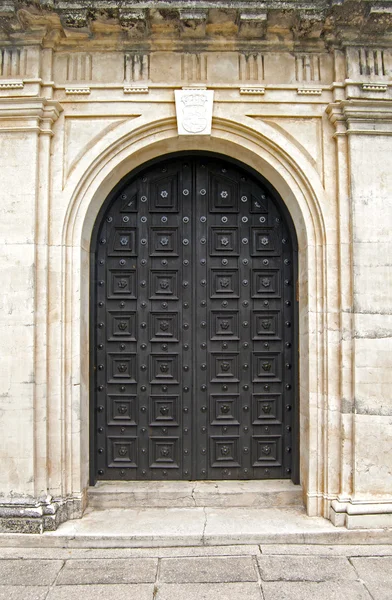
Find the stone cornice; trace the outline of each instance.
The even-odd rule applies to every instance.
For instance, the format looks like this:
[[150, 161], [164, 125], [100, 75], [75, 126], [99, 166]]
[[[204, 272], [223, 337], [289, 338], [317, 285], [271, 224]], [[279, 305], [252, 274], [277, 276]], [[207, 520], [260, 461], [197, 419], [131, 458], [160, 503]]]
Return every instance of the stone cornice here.
[[42, 98], [34, 98], [26, 97], [12, 98], [4, 97], [0, 99], [0, 134], [6, 132], [33, 131], [43, 134], [53, 135], [52, 127], [59, 117], [63, 109], [59, 102]]
[[332, 103], [327, 107], [326, 111], [336, 130], [336, 135], [360, 134], [363, 135], [392, 135], [392, 100], [380, 101], [356, 99], [354, 100], [348, 100]]
[[254, 44], [262, 42], [272, 47], [289, 45], [321, 47], [327, 45], [348, 45], [363, 44], [392, 45], [392, 0], [272, 0], [268, 1], [248, 0], [138, 0], [130, 1], [116, 0], [0, 0], [0, 41], [17, 44], [30, 43], [42, 43], [49, 46], [87, 44], [96, 41], [120, 45], [144, 43], [154, 47], [163, 41], [179, 42], [191, 46], [201, 43], [220, 44], [224, 42]]

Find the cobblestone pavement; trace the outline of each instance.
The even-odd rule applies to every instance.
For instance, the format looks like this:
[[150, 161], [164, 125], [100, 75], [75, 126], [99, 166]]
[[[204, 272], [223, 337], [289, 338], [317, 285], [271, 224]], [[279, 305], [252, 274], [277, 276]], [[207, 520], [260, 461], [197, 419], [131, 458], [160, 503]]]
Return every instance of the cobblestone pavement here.
[[0, 548], [0, 600], [217, 600], [374, 600], [392, 600], [392, 545], [333, 546], [279, 545], [245, 546], [228, 546], [151, 549], [145, 548], [98, 549]]

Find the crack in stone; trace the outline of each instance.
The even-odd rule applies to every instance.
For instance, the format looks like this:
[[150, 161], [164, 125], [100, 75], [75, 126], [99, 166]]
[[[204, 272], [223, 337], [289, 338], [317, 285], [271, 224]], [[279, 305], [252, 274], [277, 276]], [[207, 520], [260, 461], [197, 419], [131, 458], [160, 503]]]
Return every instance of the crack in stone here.
[[194, 496], [196, 489], [197, 485], [195, 485], [192, 489], [191, 496], [192, 500], [193, 500], [195, 508], [197, 505], [195, 495]]
[[201, 539], [202, 545], [205, 545], [205, 534], [207, 523], [207, 514], [206, 507], [203, 507], [203, 510], [205, 518], [202, 535]]
[[[46, 593], [45, 598], [44, 600], [47, 600], [52, 590], [56, 587], [60, 574], [63, 570], [65, 566], [67, 561], [64, 558], [62, 561], [62, 564], [54, 580], [51, 585], [48, 586], [47, 595]], [[43, 532], [42, 530], [41, 535]]]

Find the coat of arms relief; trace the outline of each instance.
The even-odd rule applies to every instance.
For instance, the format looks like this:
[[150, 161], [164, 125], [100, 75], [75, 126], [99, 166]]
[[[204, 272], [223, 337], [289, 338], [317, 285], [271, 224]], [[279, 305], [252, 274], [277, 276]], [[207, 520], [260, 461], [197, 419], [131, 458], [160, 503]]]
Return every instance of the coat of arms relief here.
[[176, 90], [175, 93], [178, 133], [180, 135], [210, 135], [211, 131], [213, 100], [214, 91], [210, 90], [203, 90], [191, 89], [189, 90]]

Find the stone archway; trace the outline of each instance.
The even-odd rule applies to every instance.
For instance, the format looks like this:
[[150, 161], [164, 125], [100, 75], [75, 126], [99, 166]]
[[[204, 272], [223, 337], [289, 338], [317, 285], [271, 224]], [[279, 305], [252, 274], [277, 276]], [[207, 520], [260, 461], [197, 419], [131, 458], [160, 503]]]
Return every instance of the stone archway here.
[[[287, 140], [263, 124], [258, 124], [258, 132], [243, 123], [231, 123], [222, 119], [215, 119], [209, 149], [233, 158], [240, 154], [244, 162], [271, 182], [284, 201], [292, 217], [298, 238], [299, 250], [299, 297], [300, 401], [301, 409], [299, 423], [301, 442], [300, 480], [303, 486], [308, 514], [327, 516], [331, 497], [337, 497], [338, 483], [328, 481], [330, 470], [340, 468], [336, 465], [338, 440], [332, 453], [325, 442], [325, 408], [328, 402], [324, 376], [328, 355], [325, 343], [325, 313], [323, 309], [328, 297], [325, 274], [326, 266], [326, 236], [324, 222], [328, 217], [324, 193], [318, 176], [304, 157], [294, 163]], [[80, 381], [80, 387], [65, 387], [63, 392], [68, 398], [69, 413], [74, 421], [67, 425], [63, 440], [66, 450], [67, 489], [69, 494], [83, 493], [88, 480], [88, 409], [89, 370], [86, 350], [89, 344], [88, 311], [90, 293], [88, 282], [90, 263], [90, 240], [94, 222], [105, 197], [124, 175], [141, 164], [162, 155], [183, 150], [199, 150], [197, 142], [177, 138], [174, 121], [168, 120], [162, 123], [145, 124], [125, 135], [109, 148], [98, 148], [94, 157], [86, 156], [86, 162], [81, 161], [80, 170], [76, 169], [63, 193], [70, 194], [69, 208], [64, 229], [64, 277], [68, 311], [73, 317], [72, 323], [64, 319], [65, 354], [69, 359], [70, 381]], [[328, 360], [338, 364], [339, 358], [337, 354]]]

